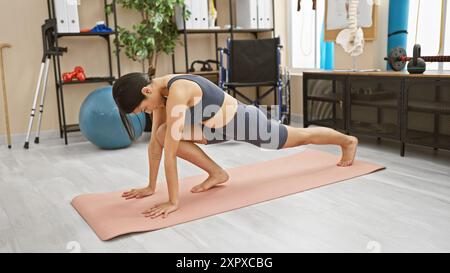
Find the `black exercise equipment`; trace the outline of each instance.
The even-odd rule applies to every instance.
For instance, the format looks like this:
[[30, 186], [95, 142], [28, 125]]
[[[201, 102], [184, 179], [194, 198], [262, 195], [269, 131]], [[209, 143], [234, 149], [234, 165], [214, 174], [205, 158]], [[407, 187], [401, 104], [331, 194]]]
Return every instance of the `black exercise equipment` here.
[[196, 60], [194, 61], [193, 61], [189, 70], [189, 72], [196, 72], [195, 67], [196, 64], [202, 64], [202, 67], [200, 69], [201, 72], [204, 72], [213, 71], [213, 69], [209, 62], [208, 61]]
[[406, 59], [404, 58], [408, 55], [407, 54], [405, 49], [401, 47], [396, 47], [391, 50], [391, 51], [388, 57], [384, 58], [384, 60], [388, 61], [389, 64], [394, 71], [400, 71], [404, 68], [406, 64]]
[[413, 52], [413, 59], [410, 61], [409, 62], [407, 66], [407, 69], [410, 74], [422, 74], [425, 72], [426, 68], [426, 64], [423, 58], [419, 57], [421, 56], [421, 49], [420, 45], [416, 44], [414, 47]]
[[210, 59], [206, 60], [206, 62], [211, 64], [215, 64], [219, 65], [219, 61]]
[[388, 57], [384, 59], [389, 62], [389, 64], [394, 71], [401, 71], [405, 66], [408, 61], [408, 71], [412, 74], [421, 74], [425, 72], [426, 66], [425, 62], [450, 62], [450, 56], [421, 56], [421, 48], [419, 44], [414, 46], [413, 57], [407, 57], [406, 50], [400, 47], [393, 48], [390, 53]]

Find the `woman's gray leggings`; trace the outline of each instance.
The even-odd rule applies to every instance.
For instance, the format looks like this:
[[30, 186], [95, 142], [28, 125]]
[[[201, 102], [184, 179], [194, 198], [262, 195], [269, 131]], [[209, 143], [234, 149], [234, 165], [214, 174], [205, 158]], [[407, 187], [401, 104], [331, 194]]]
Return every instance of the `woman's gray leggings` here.
[[227, 125], [222, 128], [210, 128], [202, 125], [203, 134], [209, 144], [221, 143], [229, 140], [242, 141], [255, 145], [262, 148], [271, 149], [281, 149], [286, 142], [288, 134], [286, 126], [275, 120], [268, 119], [264, 112], [256, 106], [243, 104], [239, 102], [237, 111], [235, 116]]

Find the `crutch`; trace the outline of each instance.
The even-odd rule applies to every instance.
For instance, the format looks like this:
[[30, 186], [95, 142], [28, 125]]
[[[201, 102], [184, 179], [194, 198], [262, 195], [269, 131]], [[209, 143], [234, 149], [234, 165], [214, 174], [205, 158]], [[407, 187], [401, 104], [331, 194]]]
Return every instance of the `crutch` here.
[[49, 56], [48, 55], [45, 63], [44, 78], [43, 85], [43, 89], [41, 97], [39, 114], [37, 132], [34, 143], [35, 142], [37, 145], [39, 142], [39, 138], [41, 126], [43, 111], [47, 88], [48, 79], [48, 75], [49, 65], [51, 57]]
[[[48, 77], [49, 64], [50, 60], [50, 56], [44, 55], [41, 65], [38, 79], [32, 106], [30, 117], [24, 148], [27, 149], [29, 148], [29, 140], [32, 128], [34, 118], [36, 110], [36, 106], [40, 91], [41, 83], [43, 86], [43, 93], [42, 91], [40, 110], [38, 127], [40, 128], [43, 109], [43, 104], [45, 96]], [[35, 144], [39, 142], [38, 134], [35, 140]]]
[[9, 44], [0, 42], [0, 71], [1, 71], [0, 75], [2, 84], [3, 95], [5, 114], [7, 135], [7, 137], [8, 148], [10, 149], [12, 146], [11, 141], [11, 137], [9, 119], [8, 108], [7, 97], [6, 86], [5, 82], [6, 80], [4, 72], [3, 60], [3, 56], [2, 54], [3, 48], [9, 48], [12, 46]]
[[29, 141], [32, 128], [33, 124], [34, 117], [36, 113], [36, 106], [42, 84], [42, 91], [40, 103], [38, 123], [37, 134], [36, 133], [35, 143], [39, 143], [39, 138], [43, 112], [44, 104], [46, 93], [48, 78], [48, 74], [50, 61], [52, 56], [61, 56], [65, 52], [67, 52], [67, 48], [57, 47], [55, 42], [56, 32], [56, 19], [47, 19], [42, 26], [43, 50], [44, 51], [40, 69], [39, 76], [36, 88], [32, 107], [30, 117], [24, 148], [27, 149], [29, 148]]

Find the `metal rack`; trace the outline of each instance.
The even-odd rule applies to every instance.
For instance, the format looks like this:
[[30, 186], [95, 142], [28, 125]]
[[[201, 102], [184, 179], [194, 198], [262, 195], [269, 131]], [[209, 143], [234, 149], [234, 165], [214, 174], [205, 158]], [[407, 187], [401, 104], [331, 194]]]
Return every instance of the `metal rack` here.
[[[272, 32], [272, 37], [275, 37], [275, 4], [274, 0], [272, 0], [272, 16], [273, 20], [272, 28], [266, 29], [237, 29], [233, 24], [233, 0], [228, 0], [229, 11], [230, 29], [186, 29], [186, 20], [184, 20], [183, 25], [183, 29], [179, 30], [179, 34], [183, 34], [184, 42], [185, 64], [185, 74], [211, 75], [219, 73], [218, 68], [219, 70], [218, 64], [216, 64], [216, 71], [204, 72], [189, 72], [188, 40], [187, 39], [188, 34], [214, 34], [215, 38], [215, 53], [216, 61], [220, 60], [219, 59], [218, 52], [218, 34], [229, 34], [232, 40], [235, 33], [248, 33], [253, 34], [256, 39], [258, 38], [258, 33], [268, 32]], [[183, 72], [176, 72], [175, 51], [172, 55], [172, 65], [174, 74], [179, 74]], [[216, 7], [216, 0], [214, 2]], [[183, 8], [183, 15], [185, 11]]]
[[[422, 75], [401, 73], [383, 72], [364, 73], [356, 72], [344, 72], [316, 71], [303, 73], [303, 125], [306, 129], [310, 125], [330, 127], [348, 134], [372, 137], [376, 137], [377, 141], [384, 139], [394, 140], [400, 142], [400, 155], [405, 156], [405, 144], [410, 144], [431, 147], [435, 150], [442, 149], [450, 150], [450, 136], [443, 130], [441, 117], [450, 117], [449, 87], [450, 81], [450, 74], [434, 73], [430, 72]], [[415, 128], [412, 123], [423, 123], [425, 113], [429, 119], [429, 124], [421, 124], [431, 128]], [[355, 91], [362, 88], [370, 88], [370, 92], [359, 94]], [[365, 111], [353, 111], [355, 107], [363, 107]], [[391, 117], [387, 114], [389, 110], [391, 113]], [[410, 115], [414, 112], [415, 116]]]
[[[64, 98], [64, 86], [69, 85], [99, 83], [104, 82], [112, 84], [116, 79], [113, 74], [112, 67], [113, 60], [112, 59], [111, 44], [110, 37], [114, 36], [116, 54], [117, 70], [118, 76], [121, 77], [120, 62], [120, 58], [119, 56], [120, 52], [117, 40], [117, 24], [116, 1], [112, 0], [111, 4], [112, 8], [114, 24], [114, 32], [93, 33], [87, 32], [89, 33], [61, 33], [57, 32], [55, 38], [56, 48], [58, 48], [58, 39], [66, 37], [101, 37], [107, 42], [108, 54], [108, 61], [109, 75], [104, 77], [87, 77], [85, 81], [81, 82], [72, 82], [64, 83], [61, 78], [62, 72], [61, 74], [60, 56], [53, 56], [53, 66], [55, 81], [57, 100], [59, 125], [60, 131], [60, 138], [64, 138], [66, 146], [68, 143], [67, 133], [72, 132], [80, 131], [79, 124], [67, 124], [66, 120]], [[49, 19], [55, 18], [55, 7], [54, 0], [47, 0]], [[109, 27], [109, 19], [105, 8], [105, 25]], [[108, 5], [107, 0], [103, 0], [105, 7]]]

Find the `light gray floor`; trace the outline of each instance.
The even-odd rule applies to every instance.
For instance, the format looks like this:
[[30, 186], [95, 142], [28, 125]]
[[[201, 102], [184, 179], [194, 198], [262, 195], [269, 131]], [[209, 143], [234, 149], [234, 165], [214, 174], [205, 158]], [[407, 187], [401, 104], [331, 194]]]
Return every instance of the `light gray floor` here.
[[[44, 140], [42, 144], [34, 145], [27, 151], [18, 143], [9, 151], [5, 145], [0, 146], [0, 252], [69, 252], [73, 251], [90, 252], [450, 252], [450, 152], [443, 150], [436, 152], [429, 148], [407, 146], [406, 157], [399, 157], [399, 143], [383, 140], [379, 145], [373, 138], [361, 138], [356, 159], [366, 160], [386, 166], [385, 170], [332, 185], [300, 193], [157, 231], [123, 236], [108, 242], [101, 241], [71, 206], [69, 201], [78, 194], [115, 191], [147, 184], [147, 159], [146, 146], [149, 136], [145, 135], [130, 148], [116, 151], [102, 151], [85, 141], [83, 136], [71, 133], [69, 146], [64, 146], [59, 138]], [[294, 153], [307, 148], [337, 153], [341, 150], [336, 146], [323, 146], [313, 145], [282, 151], [262, 151], [248, 144], [226, 143], [204, 148], [206, 152], [224, 167], [232, 167], [271, 159]], [[199, 169], [180, 160], [180, 178], [200, 173]]]

